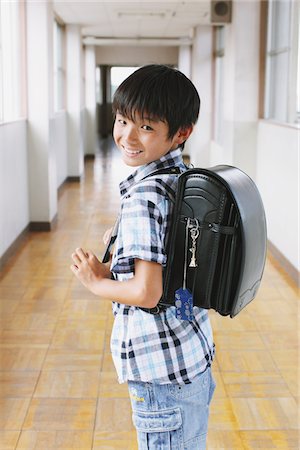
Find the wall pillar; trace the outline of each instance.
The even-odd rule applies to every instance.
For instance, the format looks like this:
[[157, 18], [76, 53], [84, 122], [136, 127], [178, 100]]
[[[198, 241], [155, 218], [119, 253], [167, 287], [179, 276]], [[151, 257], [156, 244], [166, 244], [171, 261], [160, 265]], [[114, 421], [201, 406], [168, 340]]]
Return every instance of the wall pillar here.
[[223, 144], [224, 152], [224, 159], [229, 163], [241, 168], [255, 179], [256, 173], [257, 122], [258, 118], [259, 102], [259, 34], [260, 2], [239, 2], [235, 1], [233, 5], [233, 19], [231, 24], [226, 26], [224, 66], [224, 140]]
[[180, 45], [178, 55], [178, 69], [183, 73], [190, 79], [191, 77], [192, 71], [191, 50], [191, 45], [186, 44], [184, 45]]
[[192, 53], [192, 75], [191, 79], [197, 88], [201, 101], [200, 113], [198, 121], [191, 136], [188, 141], [189, 150], [190, 148], [191, 161], [195, 166], [208, 167], [210, 160], [210, 144], [211, 140], [212, 114], [212, 30], [211, 26], [200, 26], [196, 29]]
[[[178, 56], [178, 69], [183, 73], [190, 79], [191, 79], [192, 71], [192, 56], [191, 54], [192, 50], [191, 45], [185, 44], [186, 45], [182, 45], [179, 47]], [[189, 138], [185, 144], [183, 154], [188, 156], [190, 158], [191, 151], [190, 142]]]
[[28, 156], [30, 224], [31, 229], [44, 230], [50, 230], [57, 212], [56, 162], [55, 153], [50, 141], [50, 119], [53, 114], [53, 19], [52, 6], [50, 2], [27, 2], [27, 59], [28, 115]]
[[86, 137], [85, 154], [94, 155], [96, 148], [96, 63], [95, 46], [86, 46], [85, 51], [85, 76], [86, 84], [85, 88], [86, 92], [85, 99], [86, 97]]
[[84, 122], [83, 99], [83, 56], [80, 27], [76, 25], [67, 25], [66, 29], [67, 71], [67, 100], [68, 122], [68, 178], [74, 180], [79, 180], [83, 172], [84, 166]]

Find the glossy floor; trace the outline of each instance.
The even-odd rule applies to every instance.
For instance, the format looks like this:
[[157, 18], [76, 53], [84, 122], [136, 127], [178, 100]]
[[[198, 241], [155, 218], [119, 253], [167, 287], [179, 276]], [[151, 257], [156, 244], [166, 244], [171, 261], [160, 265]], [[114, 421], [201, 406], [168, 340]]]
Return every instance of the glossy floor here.
[[[80, 183], [67, 183], [59, 195], [57, 228], [50, 233], [31, 233], [16, 254], [4, 268], [1, 284], [0, 393], [0, 450], [74, 450], [133, 450], [137, 449], [126, 385], [118, 385], [110, 354], [109, 341], [113, 318], [110, 303], [95, 297], [79, 285], [69, 269], [71, 252], [78, 246], [93, 249], [99, 256], [103, 252], [102, 235], [113, 223], [118, 210], [118, 182], [130, 172], [120, 161], [117, 151], [107, 143], [102, 145], [95, 160], [86, 162], [85, 176]], [[268, 258], [264, 279], [257, 299], [233, 320], [210, 313], [214, 331], [217, 354], [213, 369], [218, 386], [212, 404], [209, 428], [208, 449], [242, 450], [247, 449], [299, 449], [298, 432], [298, 343], [297, 339], [298, 299], [295, 287], [272, 260]]]

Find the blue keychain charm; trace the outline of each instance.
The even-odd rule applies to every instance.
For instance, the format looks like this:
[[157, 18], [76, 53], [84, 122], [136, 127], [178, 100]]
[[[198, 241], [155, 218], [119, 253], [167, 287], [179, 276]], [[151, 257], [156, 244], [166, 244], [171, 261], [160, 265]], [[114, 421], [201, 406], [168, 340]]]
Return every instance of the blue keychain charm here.
[[175, 296], [176, 318], [183, 320], [194, 321], [193, 308], [193, 295], [191, 291], [186, 287], [187, 282], [188, 260], [189, 232], [191, 234], [192, 246], [189, 250], [192, 254], [191, 260], [188, 268], [193, 268], [197, 267], [196, 256], [196, 242], [199, 235], [199, 223], [197, 219], [191, 220], [193, 219], [188, 218], [186, 226], [185, 241], [185, 257], [184, 264], [183, 283], [183, 287], [175, 291]]
[[192, 294], [189, 289], [185, 288], [181, 288], [177, 290], [176, 289], [175, 294], [176, 317], [179, 319], [191, 321], [194, 320], [193, 309], [193, 298]]

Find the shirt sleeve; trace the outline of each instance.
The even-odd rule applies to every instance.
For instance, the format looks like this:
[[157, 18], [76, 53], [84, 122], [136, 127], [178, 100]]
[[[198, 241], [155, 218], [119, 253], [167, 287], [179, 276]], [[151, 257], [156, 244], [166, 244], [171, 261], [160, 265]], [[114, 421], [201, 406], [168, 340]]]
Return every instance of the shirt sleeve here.
[[121, 211], [121, 216], [118, 233], [118, 237], [116, 242], [114, 260], [113, 258], [114, 271], [128, 272], [132, 272], [133, 259], [137, 258], [143, 260], [156, 262], [164, 266], [166, 262], [165, 244], [164, 246], [166, 228], [166, 216], [168, 207], [166, 199], [157, 204], [152, 200], [143, 198], [139, 196], [134, 196], [124, 200]]

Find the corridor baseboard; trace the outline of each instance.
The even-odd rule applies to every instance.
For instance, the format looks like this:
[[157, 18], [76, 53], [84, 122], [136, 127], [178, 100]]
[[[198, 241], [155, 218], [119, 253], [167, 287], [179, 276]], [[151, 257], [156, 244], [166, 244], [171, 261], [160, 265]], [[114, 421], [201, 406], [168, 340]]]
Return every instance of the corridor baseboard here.
[[5, 252], [0, 258], [0, 270], [1, 270], [6, 266], [8, 262], [21, 248], [27, 241], [29, 234], [29, 223], [8, 248]]
[[88, 160], [93, 161], [95, 158], [95, 154], [85, 154], [84, 157], [85, 160]]
[[18, 236], [8, 248], [5, 252], [0, 258], [0, 269], [2, 270], [7, 264], [10, 258], [12, 258], [21, 248], [27, 241], [30, 235], [30, 232], [49, 232], [54, 230], [57, 225], [57, 213], [51, 222], [30, 222]]
[[81, 176], [69, 176], [66, 178], [66, 182], [80, 182], [81, 178]]
[[59, 199], [68, 183], [77, 183], [81, 181], [81, 176], [68, 176], [70, 177], [66, 177], [65, 179], [60, 185], [57, 190], [57, 193]]
[[51, 222], [46, 222], [48, 221], [42, 222], [44, 221], [40, 222], [34, 221], [30, 222], [29, 227], [29, 231], [40, 232], [47, 232], [51, 231], [56, 227], [57, 223], [57, 214], [56, 214]]

